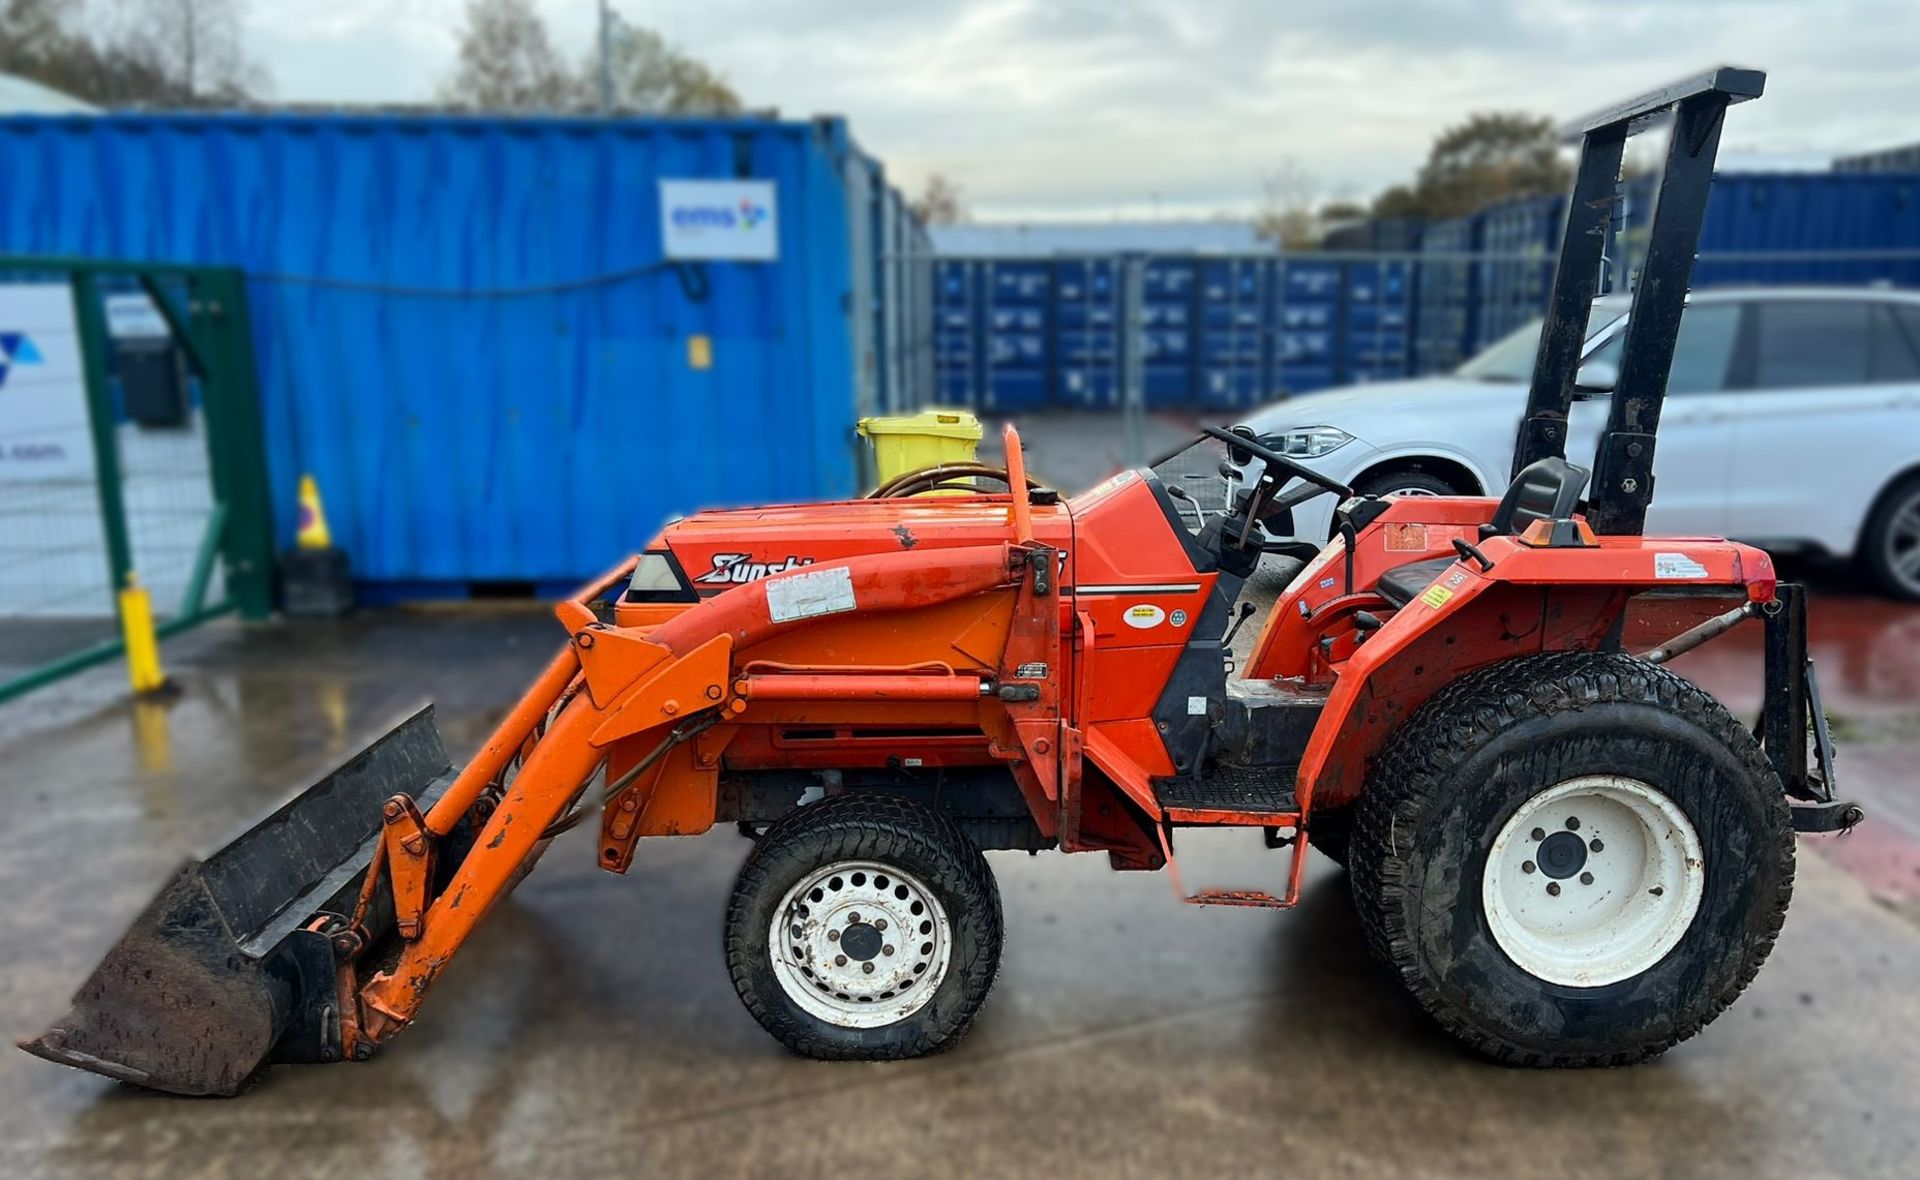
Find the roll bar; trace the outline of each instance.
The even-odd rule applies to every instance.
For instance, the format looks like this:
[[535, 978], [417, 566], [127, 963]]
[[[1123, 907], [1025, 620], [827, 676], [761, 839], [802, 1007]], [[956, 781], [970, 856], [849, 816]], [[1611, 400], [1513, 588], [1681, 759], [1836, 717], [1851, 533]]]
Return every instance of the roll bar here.
[[1766, 78], [1762, 71], [1721, 66], [1607, 108], [1572, 124], [1565, 135], [1580, 142], [1580, 157], [1527, 404], [1516, 441], [1513, 474], [1544, 457], [1565, 458], [1568, 416], [1617, 192], [1625, 140], [1673, 110], [1673, 131], [1648, 232], [1647, 255], [1634, 291], [1621, 364], [1607, 424], [1596, 451], [1588, 520], [1597, 533], [1639, 534], [1652, 496], [1655, 440], [1727, 106], [1761, 96]]

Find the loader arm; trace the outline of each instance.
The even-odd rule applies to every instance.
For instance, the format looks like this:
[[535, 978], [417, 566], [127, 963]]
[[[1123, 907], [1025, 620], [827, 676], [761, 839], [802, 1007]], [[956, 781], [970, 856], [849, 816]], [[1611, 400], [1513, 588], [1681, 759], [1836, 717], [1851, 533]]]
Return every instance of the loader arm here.
[[591, 604], [627, 580], [635, 562], [624, 562], [555, 607], [570, 638], [465, 767], [454, 775], [426, 710], [204, 862], [191, 864], [166, 888], [83, 985], [68, 1015], [22, 1048], [51, 1060], [182, 1095], [234, 1095], [269, 1061], [363, 1060], [413, 1019], [429, 987], [489, 912], [534, 865], [550, 840], [584, 816], [583, 796], [612, 749], [631, 742], [656, 751], [608, 785], [615, 804], [603, 828], [602, 867], [623, 871], [637, 832], [621, 818], [645, 815], [655, 792], [671, 786], [713, 794], [717, 767], [660, 757], [707, 728], [719, 732], [753, 700], [774, 695], [886, 701], [941, 694], [979, 699], [992, 690], [991, 677], [913, 668], [871, 670], [859, 676], [784, 676], [738, 662], [735, 654], [787, 632], [828, 621], [920, 609], [1051, 579], [1053, 550], [1014, 540], [1032, 526], [1010, 512], [1005, 541], [968, 547], [862, 555], [792, 571], [709, 598], [650, 628], [601, 623]]

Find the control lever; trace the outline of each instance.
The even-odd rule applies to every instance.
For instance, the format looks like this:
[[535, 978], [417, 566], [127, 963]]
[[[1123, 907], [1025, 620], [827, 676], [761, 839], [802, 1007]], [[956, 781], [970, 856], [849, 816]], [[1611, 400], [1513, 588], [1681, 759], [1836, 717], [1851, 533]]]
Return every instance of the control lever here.
[[1239, 608], [1238, 614], [1221, 641], [1223, 649], [1230, 649], [1232, 641], [1240, 628], [1255, 612], [1257, 608], [1252, 602], [1242, 602]]
[[1171, 498], [1184, 501], [1193, 507], [1197, 526], [1201, 528], [1205, 527], [1204, 511], [1197, 499], [1179, 485], [1170, 484], [1165, 486], [1168, 494]]
[[1455, 537], [1452, 542], [1453, 547], [1459, 555], [1461, 560], [1471, 560], [1476, 561], [1483, 572], [1493, 569], [1494, 562], [1483, 553], [1478, 547], [1462, 538]]

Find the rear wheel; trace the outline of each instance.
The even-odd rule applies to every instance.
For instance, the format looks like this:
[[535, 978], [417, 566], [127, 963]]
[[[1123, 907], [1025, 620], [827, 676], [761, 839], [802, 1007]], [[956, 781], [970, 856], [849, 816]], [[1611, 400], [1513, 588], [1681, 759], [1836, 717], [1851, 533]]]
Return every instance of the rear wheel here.
[[1456, 496], [1462, 494], [1461, 490], [1448, 481], [1425, 472], [1410, 468], [1405, 470], [1391, 471], [1370, 477], [1354, 489], [1362, 495], [1383, 496]]
[[1719, 703], [1680, 677], [1622, 654], [1565, 653], [1509, 661], [1464, 677], [1426, 704], [1390, 742], [1356, 811], [1351, 857], [1355, 899], [1370, 941], [1421, 1005], [1450, 1032], [1483, 1054], [1510, 1064], [1538, 1066], [1621, 1065], [1650, 1058], [1699, 1031], [1738, 997], [1765, 959], [1783, 922], [1793, 877], [1792, 825], [1780, 784], [1753, 738]]
[[743, 867], [727, 912], [725, 946], [730, 974], [742, 1001], [762, 1026], [798, 1054], [821, 1059], [896, 1059], [938, 1051], [956, 1040], [970, 1024], [996, 977], [1002, 941], [1002, 916], [997, 889], [979, 849], [946, 817], [916, 803], [884, 795], [847, 795], [802, 807], [765, 829]]
[[1887, 594], [1906, 601], [1920, 601], [1920, 474], [1902, 480], [1882, 498], [1864, 530], [1862, 552], [1868, 567]]

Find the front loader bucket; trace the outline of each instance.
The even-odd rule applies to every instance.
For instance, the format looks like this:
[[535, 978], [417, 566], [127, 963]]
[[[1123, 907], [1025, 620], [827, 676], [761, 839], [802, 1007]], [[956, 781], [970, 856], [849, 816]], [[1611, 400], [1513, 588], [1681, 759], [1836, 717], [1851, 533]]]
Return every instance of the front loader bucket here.
[[331, 1061], [341, 1054], [335, 962], [327, 935], [306, 928], [317, 914], [350, 912], [378, 841], [382, 803], [402, 791], [427, 808], [455, 778], [428, 706], [204, 860], [182, 866], [99, 965], [74, 998], [72, 1010], [44, 1034], [20, 1046], [38, 1056], [154, 1089], [192, 1096], [237, 1094], [268, 1061]]

